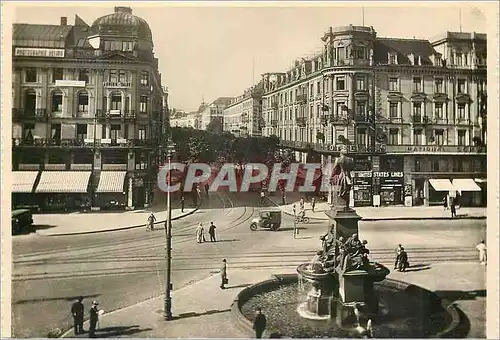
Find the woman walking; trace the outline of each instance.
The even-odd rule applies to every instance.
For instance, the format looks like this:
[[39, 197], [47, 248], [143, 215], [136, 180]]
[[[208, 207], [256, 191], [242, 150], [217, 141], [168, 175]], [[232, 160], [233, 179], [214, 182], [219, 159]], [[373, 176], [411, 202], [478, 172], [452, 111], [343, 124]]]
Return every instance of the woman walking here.
[[204, 240], [204, 230], [202, 224], [203, 223], [200, 223], [196, 230], [196, 235], [197, 243], [202, 243]]

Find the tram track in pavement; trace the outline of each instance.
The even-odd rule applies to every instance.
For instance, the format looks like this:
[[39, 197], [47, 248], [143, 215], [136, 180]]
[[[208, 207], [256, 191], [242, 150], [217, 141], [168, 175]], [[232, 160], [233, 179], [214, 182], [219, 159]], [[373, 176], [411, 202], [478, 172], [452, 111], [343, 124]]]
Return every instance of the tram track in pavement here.
[[[68, 256], [67, 252], [61, 256], [61, 254], [49, 258], [27, 259], [17, 259], [14, 261], [15, 265], [12, 279], [19, 281], [30, 278], [31, 274], [19, 274], [26, 270], [37, 270], [44, 271], [42, 275], [35, 273], [32, 274], [39, 279], [48, 278], [55, 278], [50, 271], [50, 266], [58, 266], [67, 264], [88, 266], [100, 263], [106, 264], [123, 262], [124, 263], [148, 261], [159, 261], [164, 260], [164, 253], [161, 251], [159, 256], [142, 255], [136, 256], [132, 262], [130, 256], [122, 256], [123, 253], [131, 253], [139, 251], [150, 251], [156, 248], [164, 250], [164, 239], [158, 236], [158, 242], [151, 243], [151, 241], [156, 241], [149, 238], [145, 241], [141, 241], [140, 245], [129, 246], [125, 249], [119, 248], [108, 249], [103, 251], [102, 246], [99, 247], [99, 253], [90, 259], [82, 259], [82, 252], [73, 253]], [[225, 231], [233, 229], [248, 221], [253, 215], [255, 208], [249, 208], [245, 206], [240, 214], [235, 218], [229, 222], [229, 226], [221, 229]], [[174, 233], [174, 245], [194, 241], [194, 236], [189, 236], [176, 240]], [[77, 276], [81, 274], [82, 269], [63, 273], [56, 273], [55, 277], [67, 277], [71, 274]], [[227, 199], [232, 208], [226, 210], [226, 216], [232, 212], [234, 207], [230, 198], [222, 196], [222, 200]], [[197, 225], [185, 226], [180, 232]], [[91, 275], [92, 270], [88, 271], [83, 271], [86, 275]], [[106, 268], [106, 272], [113, 271], [113, 268]], [[96, 269], [94, 274], [98, 274], [99, 269]]]
[[[143, 233], [145, 234], [138, 239], [137, 235], [130, 237], [122, 238], [119, 240], [111, 240], [103, 242], [93, 242], [92, 245], [85, 245], [69, 246], [64, 248], [60, 248], [52, 250], [36, 252], [24, 254], [17, 254], [13, 256], [13, 264], [18, 263], [23, 263], [25, 258], [49, 256], [54, 255], [58, 256], [63, 252], [71, 252], [83, 250], [84, 251], [99, 251], [99, 254], [103, 252], [104, 247], [120, 247], [139, 242], [137, 241], [146, 242], [157, 239], [161, 236], [155, 232], [161, 232], [165, 230], [162, 228], [156, 228], [154, 233]], [[221, 210], [225, 211], [224, 215], [230, 214], [230, 208], [226, 207], [225, 196], [216, 193], [216, 196], [222, 205]], [[197, 223], [190, 223], [190, 224], [176, 229], [176, 231], [186, 231], [198, 225]], [[112, 234], [121, 231], [107, 231], [106, 233]], [[172, 235], [175, 237], [176, 233]]]
[[[256, 252], [231, 255], [231, 268], [238, 269], [281, 268], [288, 267], [293, 268], [305, 262], [310, 262], [315, 253], [314, 251], [305, 251], [299, 252], [290, 250], [278, 252]], [[13, 280], [30, 280], [61, 279], [69, 277], [110, 276], [158, 272], [165, 272], [165, 267], [159, 268], [155, 265], [143, 265], [96, 269], [80, 270], [76, 272], [59, 272], [19, 275], [13, 276]], [[477, 262], [477, 251], [473, 248], [440, 248], [426, 249], [420, 248], [408, 249], [410, 256], [410, 264], [423, 264], [432, 266], [432, 263], [453, 262]], [[173, 260], [174, 264], [172, 271], [205, 271], [212, 272], [218, 269], [218, 262], [221, 257], [217, 254], [197, 254], [193, 256], [175, 256]], [[392, 264], [394, 260], [394, 251], [390, 249], [380, 249], [372, 251], [369, 257], [374, 261], [385, 264]], [[89, 264], [97, 262], [92, 260], [76, 260], [68, 262], [59, 262], [66, 264]], [[121, 259], [125, 263], [145, 261], [144, 257], [135, 259], [129, 257]], [[165, 258], [157, 254], [157, 257], [151, 256], [148, 261], [161, 261]], [[112, 261], [120, 262], [112, 259], [100, 259], [104, 262]]]

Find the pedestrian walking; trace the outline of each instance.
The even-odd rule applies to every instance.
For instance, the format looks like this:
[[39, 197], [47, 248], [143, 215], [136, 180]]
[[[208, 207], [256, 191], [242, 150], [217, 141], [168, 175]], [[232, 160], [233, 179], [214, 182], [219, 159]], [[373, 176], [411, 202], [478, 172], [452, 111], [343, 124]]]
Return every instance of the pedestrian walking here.
[[301, 210], [305, 210], [305, 207], [304, 198], [301, 198], [299, 202], [299, 209]]
[[203, 223], [200, 223], [196, 230], [196, 238], [198, 243], [200, 243], [204, 242], [204, 230], [202, 224]]
[[185, 205], [185, 197], [183, 196], [181, 196], [180, 205], [181, 203], [181, 213], [185, 212], [184, 211]]
[[481, 265], [486, 265], [487, 259], [487, 248], [483, 239], [476, 247], [476, 248], [479, 252], [479, 261]]
[[287, 204], [286, 197], [286, 192], [283, 188], [282, 191], [282, 205], [286, 205]]
[[405, 272], [408, 267], [409, 267], [408, 256], [403, 246], [401, 249], [399, 257], [399, 265], [398, 270], [401, 272]]
[[312, 212], [314, 212], [316, 201], [315, 203], [315, 199], [313, 196], [311, 199], [311, 204]]
[[99, 303], [97, 301], [93, 301], [89, 312], [90, 316], [89, 324], [90, 322], [89, 331], [89, 338], [96, 338], [95, 333], [97, 324], [99, 320], [99, 314], [98, 307]]
[[445, 196], [444, 197], [442, 201], [444, 209], [445, 210], [447, 210], [448, 206], [448, 197], [447, 195]]
[[263, 190], [261, 190], [260, 197], [260, 204], [263, 205], [265, 200], [265, 194]]
[[212, 221], [210, 227], [209, 225], [209, 229], [210, 241], [212, 242], [216, 242], [216, 240], [215, 231], [216, 227]]
[[261, 308], [260, 307], [256, 309], [257, 314], [253, 324], [253, 330], [255, 331], [256, 337], [257, 338], [262, 338], [264, 332], [266, 328], [267, 321], [265, 316], [262, 312]]
[[227, 263], [226, 259], [223, 259], [222, 262], [221, 271], [220, 269], [221, 277], [221, 283], [220, 287], [221, 289], [225, 289], [226, 288], [225, 285], [228, 284], [227, 269]]
[[157, 220], [152, 212], [151, 213], [148, 218], [148, 222], [147, 224], [146, 231], [153, 231], [154, 229], [154, 222]]
[[394, 269], [397, 269], [398, 267], [399, 259], [402, 248], [402, 245], [400, 244], [398, 244], [398, 246], [395, 250], [395, 260]]
[[456, 202], [454, 198], [452, 198], [450, 203], [451, 217], [454, 218], [457, 216], [456, 213]]
[[81, 296], [77, 298], [77, 300], [72, 304], [71, 311], [74, 322], [74, 334], [76, 335], [84, 333], [83, 327], [84, 317], [84, 306], [82, 302], [83, 301], [83, 297]]

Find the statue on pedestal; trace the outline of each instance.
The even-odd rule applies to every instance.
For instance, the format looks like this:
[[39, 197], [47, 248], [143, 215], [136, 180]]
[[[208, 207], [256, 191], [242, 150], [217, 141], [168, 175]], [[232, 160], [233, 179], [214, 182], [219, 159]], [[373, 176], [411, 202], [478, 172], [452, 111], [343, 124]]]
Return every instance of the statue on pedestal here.
[[368, 258], [369, 250], [365, 247], [366, 241], [361, 242], [358, 237], [358, 234], [354, 234], [344, 243], [344, 251], [342, 255], [341, 260], [339, 264], [339, 268], [345, 272], [353, 270], [366, 270], [369, 264]]
[[332, 185], [339, 187], [339, 197], [345, 202], [345, 206], [344, 210], [349, 210], [350, 191], [352, 186], [352, 180], [350, 172], [354, 169], [354, 162], [353, 158], [347, 156], [347, 151], [344, 145], [340, 152], [340, 157], [336, 158], [332, 171], [333, 172], [332, 181], [331, 180]]

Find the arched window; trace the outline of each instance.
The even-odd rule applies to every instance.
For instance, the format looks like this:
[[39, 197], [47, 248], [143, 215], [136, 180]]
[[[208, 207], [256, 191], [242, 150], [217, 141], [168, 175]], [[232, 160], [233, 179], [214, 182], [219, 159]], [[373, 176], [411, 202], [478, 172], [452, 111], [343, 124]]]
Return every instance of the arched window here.
[[87, 92], [80, 92], [78, 95], [78, 112], [88, 112], [89, 110], [89, 96]]
[[35, 114], [36, 106], [36, 92], [32, 89], [25, 91], [25, 101], [24, 105], [25, 111], [28, 114], [33, 115]]
[[57, 90], [55, 91], [54, 91], [52, 95], [52, 99], [51, 106], [52, 112], [62, 112], [63, 100], [63, 95], [62, 91]]

